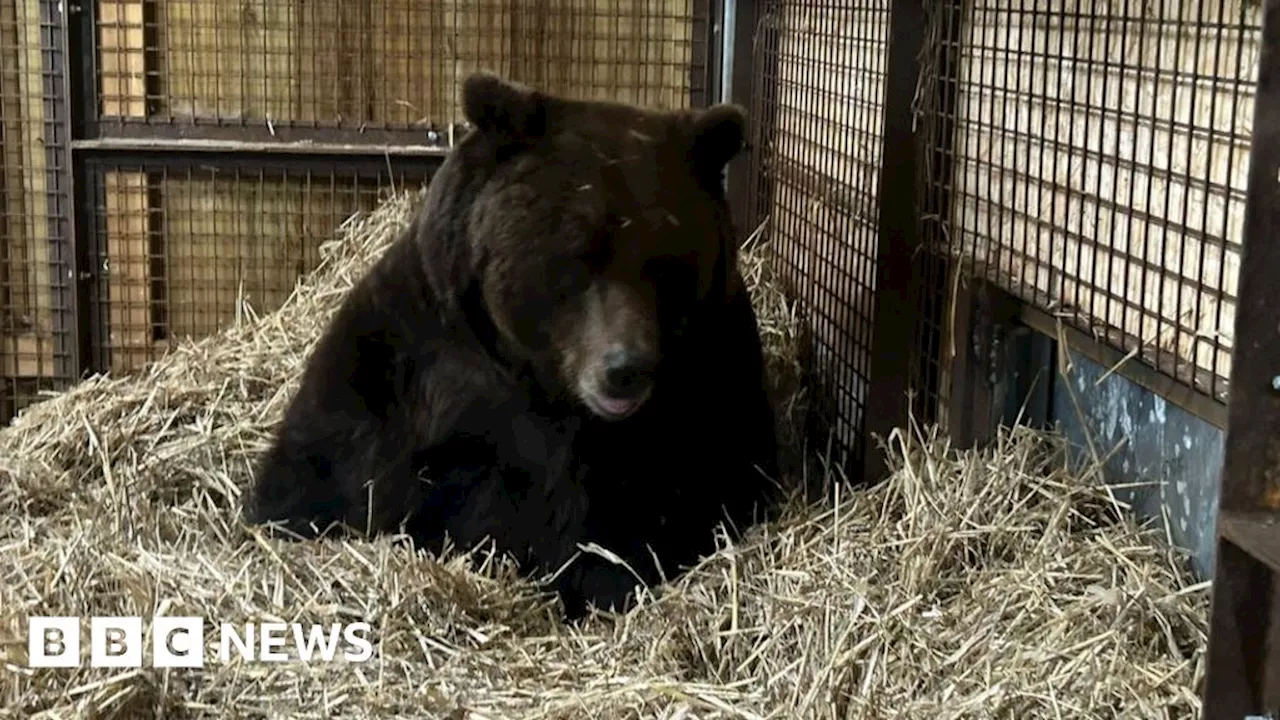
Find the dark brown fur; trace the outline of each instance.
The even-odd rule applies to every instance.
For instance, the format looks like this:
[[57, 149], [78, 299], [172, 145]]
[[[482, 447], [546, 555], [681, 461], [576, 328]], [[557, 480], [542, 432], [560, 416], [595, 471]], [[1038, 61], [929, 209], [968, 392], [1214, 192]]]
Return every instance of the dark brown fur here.
[[[246, 506], [249, 522], [280, 521], [296, 533], [313, 537], [335, 522], [376, 533], [406, 529], [420, 544], [436, 548], [446, 535], [463, 548], [490, 539], [525, 562], [528, 571], [553, 572], [573, 556], [579, 543], [595, 542], [620, 555], [651, 585], [660, 579], [654, 557], [668, 577], [713, 548], [713, 527], [724, 519], [739, 530], [770, 495], [777, 457], [755, 316], [741, 278], [721, 180], [723, 167], [741, 148], [745, 118], [736, 106], [674, 112], [550, 97], [481, 72], [466, 81], [463, 102], [473, 127], [433, 177], [425, 206], [404, 235], [351, 292], [309, 361], [299, 390], [262, 465]], [[589, 602], [623, 608], [636, 580], [626, 570], [589, 555], [574, 561], [555, 584], [573, 617]], [[624, 351], [647, 368], [631, 401], [606, 392], [609, 351]]]

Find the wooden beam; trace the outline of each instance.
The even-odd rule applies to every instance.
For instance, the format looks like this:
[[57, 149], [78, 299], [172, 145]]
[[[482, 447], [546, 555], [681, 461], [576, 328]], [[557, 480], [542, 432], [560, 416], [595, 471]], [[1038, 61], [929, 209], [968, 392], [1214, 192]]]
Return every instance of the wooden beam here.
[[1266, 526], [1280, 511], [1280, 378], [1280, 285], [1274, 277], [1280, 262], [1280, 0], [1267, 0], [1264, 8], [1255, 99], [1239, 295], [1223, 466], [1220, 481], [1218, 532], [1219, 538], [1213, 589], [1203, 720], [1232, 720], [1275, 713], [1280, 707], [1280, 654], [1268, 639], [1279, 631], [1276, 573], [1263, 560], [1278, 562], [1276, 534]]
[[887, 470], [886, 459], [873, 442], [873, 435], [886, 439], [896, 427], [908, 422], [909, 363], [919, 317], [918, 269], [912, 259], [918, 243], [916, 227], [916, 149], [913, 104], [919, 73], [919, 52], [924, 39], [924, 8], [919, 0], [893, 0], [890, 13], [889, 43], [883, 107], [878, 248], [876, 254], [875, 295], [870, 358], [870, 378], [866, 407], [876, 409], [863, 415], [866, 441], [863, 447], [865, 481], [878, 482]]

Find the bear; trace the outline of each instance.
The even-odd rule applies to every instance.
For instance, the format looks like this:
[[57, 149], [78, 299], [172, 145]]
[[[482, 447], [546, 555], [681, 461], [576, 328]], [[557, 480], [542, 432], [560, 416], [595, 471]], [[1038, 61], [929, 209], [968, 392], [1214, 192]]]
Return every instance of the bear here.
[[[420, 548], [492, 546], [517, 561], [522, 573], [542, 575], [568, 619], [581, 618], [590, 609], [624, 611], [634, 606], [636, 586], [660, 587], [714, 551], [719, 527], [735, 538], [777, 505], [779, 452], [758, 320], [738, 264], [739, 249], [723, 183], [726, 166], [745, 147], [745, 109], [727, 102], [694, 109], [666, 109], [547, 93], [485, 70], [465, 77], [460, 94], [468, 129], [435, 170], [408, 225], [345, 297], [307, 359], [297, 388], [257, 468], [241, 509], [247, 525], [280, 528], [296, 538], [313, 539], [337, 532], [398, 534]], [[591, 543], [610, 553], [582, 552]]]

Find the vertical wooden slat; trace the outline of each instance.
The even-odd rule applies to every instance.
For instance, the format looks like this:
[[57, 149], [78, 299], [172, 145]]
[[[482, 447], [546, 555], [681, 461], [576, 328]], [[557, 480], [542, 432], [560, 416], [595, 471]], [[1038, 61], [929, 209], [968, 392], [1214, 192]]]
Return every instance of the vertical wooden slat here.
[[146, 66], [146, 47], [144, 37], [144, 0], [101, 0], [98, 7], [99, 31], [99, 54], [100, 91], [102, 99], [101, 113], [107, 117], [141, 118], [146, 116]]
[[[332, 24], [325, 30], [328, 38], [309, 47], [295, 43], [294, 34], [307, 26], [295, 10], [304, 4], [295, 2], [243, 3], [238, 0], [156, 0], [157, 32], [161, 65], [159, 75], [166, 104], [160, 110], [176, 118], [187, 119], [268, 120], [276, 122], [295, 118], [300, 94], [308, 92], [318, 78], [295, 75], [296, 52], [332, 53], [336, 45]], [[331, 82], [340, 76], [335, 65], [325, 77]], [[338, 7], [331, 3], [322, 3], [319, 7]], [[357, 3], [343, 3], [342, 7], [356, 7]]]
[[[875, 290], [867, 406], [876, 410], [866, 414], [865, 433], [887, 438], [890, 431], [907, 421], [908, 361], [918, 320], [919, 299], [915, 292], [913, 253], [918, 243], [915, 212], [916, 150], [912, 105], [918, 78], [918, 54], [923, 38], [923, 8], [919, 0], [895, 0], [891, 5], [888, 57], [884, 92], [882, 162], [879, 190], [880, 211], [879, 240], [876, 255]], [[887, 469], [884, 456], [875, 446], [868, 443], [865, 456], [866, 480], [877, 482]]]
[[150, 360], [152, 355], [150, 239], [148, 232], [148, 190], [147, 175], [139, 172], [106, 172], [104, 176], [105, 224], [107, 264], [108, 340], [110, 347], [110, 368], [113, 373], [129, 372], [141, 368]]
[[0, 62], [0, 90], [3, 94], [4, 134], [3, 160], [6, 197], [4, 246], [0, 261], [5, 273], [0, 282], [5, 290], [2, 305], [4, 317], [0, 318], [0, 359], [4, 360], [3, 375], [13, 378], [54, 377], [51, 294], [48, 162], [43, 139], [45, 131], [44, 65], [42, 51], [40, 0], [18, 0], [12, 3], [0, 3], [1, 48], [5, 56]]

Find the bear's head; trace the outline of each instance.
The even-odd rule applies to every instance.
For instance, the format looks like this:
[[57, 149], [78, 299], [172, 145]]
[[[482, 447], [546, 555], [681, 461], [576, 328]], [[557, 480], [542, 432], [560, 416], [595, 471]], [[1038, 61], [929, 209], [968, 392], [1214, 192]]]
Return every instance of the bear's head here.
[[742, 283], [737, 267], [737, 251], [722, 183], [724, 166], [743, 148], [746, 118], [740, 107], [724, 104], [697, 110], [662, 111], [618, 103], [576, 100], [549, 95], [481, 71], [466, 79], [463, 89], [464, 110], [472, 128], [438, 172], [427, 205], [435, 219], [424, 261], [437, 298], [457, 312], [469, 302], [481, 307], [508, 358], [535, 366], [557, 394], [576, 401], [603, 419], [627, 418], [643, 405], [702, 322], [711, 322]]

